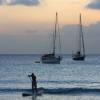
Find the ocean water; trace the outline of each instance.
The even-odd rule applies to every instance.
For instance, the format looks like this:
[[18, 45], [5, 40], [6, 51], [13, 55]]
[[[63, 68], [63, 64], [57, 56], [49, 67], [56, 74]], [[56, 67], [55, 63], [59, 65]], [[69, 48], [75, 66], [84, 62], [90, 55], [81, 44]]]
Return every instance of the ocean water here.
[[[41, 55], [0, 55], [0, 100], [45, 100], [100, 100], [100, 55], [91, 55], [87, 56], [85, 61], [73, 61], [71, 57], [71, 55], [64, 55], [63, 59], [61, 62], [61, 64], [49, 64], [35, 63], [35, 62], [41, 60], [39, 59]], [[42, 88], [44, 92], [42, 95], [35, 98], [31, 97], [33, 96], [26, 97], [22, 97], [22, 93], [31, 90], [31, 81], [28, 77], [27, 75], [32, 73], [33, 71], [37, 77], [38, 86], [41, 90]]]

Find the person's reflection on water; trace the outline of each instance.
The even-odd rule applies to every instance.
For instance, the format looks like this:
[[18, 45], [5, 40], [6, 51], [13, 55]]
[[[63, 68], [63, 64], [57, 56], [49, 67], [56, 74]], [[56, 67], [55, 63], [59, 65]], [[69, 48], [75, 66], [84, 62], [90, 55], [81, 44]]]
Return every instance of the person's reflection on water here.
[[35, 95], [33, 95], [32, 98], [32, 100], [37, 100], [37, 96]]

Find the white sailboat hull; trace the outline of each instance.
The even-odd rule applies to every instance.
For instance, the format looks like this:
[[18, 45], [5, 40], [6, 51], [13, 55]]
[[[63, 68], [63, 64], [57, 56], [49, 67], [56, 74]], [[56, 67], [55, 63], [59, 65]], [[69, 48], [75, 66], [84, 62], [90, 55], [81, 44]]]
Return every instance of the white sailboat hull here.
[[61, 58], [60, 56], [57, 57], [51, 54], [43, 56], [42, 55], [41, 61], [42, 59], [42, 63], [53, 64], [60, 64]]

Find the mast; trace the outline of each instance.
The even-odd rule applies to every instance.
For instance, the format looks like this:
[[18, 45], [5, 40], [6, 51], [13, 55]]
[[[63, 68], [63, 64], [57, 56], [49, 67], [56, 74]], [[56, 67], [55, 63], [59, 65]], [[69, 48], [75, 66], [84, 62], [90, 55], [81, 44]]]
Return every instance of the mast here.
[[56, 11], [56, 17], [55, 24], [55, 28], [53, 36], [53, 54], [55, 55], [56, 43], [56, 41], [57, 29], [58, 17], [58, 13]]
[[78, 43], [78, 52], [82, 53], [81, 52], [81, 43], [82, 45], [81, 36], [81, 13], [79, 16], [79, 36], [78, 40], [79, 38]]
[[[84, 41], [82, 28], [82, 23], [81, 12], [80, 15], [80, 36], [82, 41], [79, 43], [82, 44], [83, 54], [85, 57], [85, 52]], [[80, 47], [81, 47], [81, 46], [80, 45]]]

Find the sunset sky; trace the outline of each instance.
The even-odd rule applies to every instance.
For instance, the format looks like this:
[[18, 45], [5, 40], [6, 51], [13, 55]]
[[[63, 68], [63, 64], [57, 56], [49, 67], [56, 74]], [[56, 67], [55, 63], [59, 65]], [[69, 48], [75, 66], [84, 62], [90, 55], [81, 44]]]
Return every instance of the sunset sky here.
[[50, 37], [50, 33], [52, 33], [55, 19], [55, 13], [58, 12], [58, 15], [61, 33], [62, 43], [62, 53], [72, 53], [75, 47], [74, 41], [75, 39], [75, 35], [78, 31], [77, 25], [79, 22], [79, 13], [83, 14], [82, 15], [82, 21], [84, 26], [83, 28], [85, 40], [85, 45], [87, 54], [92, 53], [100, 53], [100, 49], [99, 45], [100, 39], [100, 0], [0, 0], [0, 52], [1, 54], [10, 53], [42, 53], [49, 52], [50, 50], [50, 43], [49, 39]]

